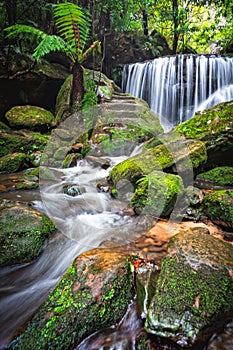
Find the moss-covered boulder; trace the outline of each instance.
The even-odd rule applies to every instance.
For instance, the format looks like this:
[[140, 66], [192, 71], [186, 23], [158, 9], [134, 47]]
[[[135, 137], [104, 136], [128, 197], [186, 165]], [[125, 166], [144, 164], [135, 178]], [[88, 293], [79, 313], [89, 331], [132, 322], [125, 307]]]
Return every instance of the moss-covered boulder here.
[[49, 111], [37, 106], [23, 105], [25, 106], [18, 106], [12, 107], [7, 113], [6, 111], [5, 117], [11, 127], [18, 129], [22, 128], [23, 129], [28, 129], [36, 131], [48, 131], [54, 124], [54, 118], [53, 114]]
[[232, 163], [231, 157], [233, 146], [233, 101], [229, 101], [215, 106], [202, 112], [197, 112], [193, 118], [187, 121], [176, 126], [175, 131], [189, 139], [196, 139], [204, 141], [206, 145], [208, 156], [208, 163], [218, 165], [231, 165]]
[[44, 147], [49, 139], [49, 136], [35, 132], [23, 130], [16, 131], [10, 130], [0, 130], [0, 157], [4, 156], [11, 153], [15, 153], [20, 151], [24, 153], [30, 153], [37, 151], [43, 151]]
[[175, 235], [170, 241], [167, 256], [163, 259], [160, 274], [157, 283], [153, 298], [148, 310], [148, 314], [145, 325], [147, 332], [163, 337], [169, 338], [184, 347], [207, 340], [217, 329], [221, 328], [233, 311], [233, 281], [232, 277], [233, 261], [233, 246], [230, 244], [205, 233], [198, 228]]
[[27, 168], [32, 165], [32, 157], [23, 153], [18, 153], [20, 152], [16, 153], [9, 154], [0, 158], [0, 173], [11, 173], [19, 171]]
[[140, 214], [141, 212], [159, 217], [162, 216], [162, 217], [170, 215], [173, 209], [178, 196], [180, 194], [184, 193], [184, 187], [183, 182], [180, 176], [164, 173], [159, 171], [155, 171], [142, 178], [138, 181], [136, 185], [136, 189], [130, 203], [131, 206], [137, 214]]
[[3, 202], [0, 207], [0, 265], [3, 266], [21, 263], [30, 262], [38, 257], [40, 253], [41, 253], [50, 233], [55, 230], [55, 226], [48, 217], [37, 210], [33, 209], [31, 206], [24, 204], [20, 204], [11, 202], [7, 203]]
[[218, 189], [222, 187], [223, 189], [228, 187], [232, 187], [233, 189], [233, 167], [225, 166], [221, 166], [223, 167], [217, 167], [203, 173], [198, 174], [198, 175], [195, 180], [196, 185], [199, 187], [211, 189], [219, 188]]
[[209, 217], [211, 221], [218, 225], [219, 225], [224, 228], [231, 229], [233, 229], [233, 190], [220, 190], [218, 191], [212, 191], [204, 196], [202, 207], [203, 212]]
[[9, 348], [14, 349], [28, 350], [35, 349], [40, 350], [44, 349], [57, 350], [74, 348], [75, 344], [79, 343], [84, 337], [97, 330], [107, 326], [113, 325], [122, 318], [132, 297], [132, 278], [133, 278], [129, 256], [119, 252], [106, 249], [97, 249], [81, 254], [71, 265], [56, 287], [50, 294], [47, 300], [39, 309], [20, 336], [13, 341]]
[[109, 182], [116, 186], [118, 181], [124, 178], [130, 181], [135, 185], [136, 181], [146, 174], [149, 174], [155, 170], [159, 170], [170, 171], [174, 173], [184, 174], [190, 172], [200, 167], [206, 162], [207, 156], [205, 146], [203, 142], [192, 140], [176, 140], [159, 145], [153, 148], [148, 149], [141, 154], [130, 158], [116, 165], [111, 171], [108, 178]]

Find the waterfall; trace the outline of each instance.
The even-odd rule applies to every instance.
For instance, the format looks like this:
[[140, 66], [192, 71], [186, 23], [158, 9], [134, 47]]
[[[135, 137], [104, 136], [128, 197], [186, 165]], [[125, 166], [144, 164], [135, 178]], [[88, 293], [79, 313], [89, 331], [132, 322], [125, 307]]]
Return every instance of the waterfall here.
[[[221, 56], [191, 55], [175, 55], [177, 56], [163, 57], [141, 63], [129, 64], [125, 65], [123, 69], [122, 86], [123, 91], [131, 94], [136, 97], [139, 97], [147, 101], [151, 109], [160, 117], [162, 125], [166, 128], [166, 124], [174, 126], [193, 117], [194, 113], [202, 108], [208, 108], [221, 102], [233, 100], [233, 58]], [[207, 104], [204, 103], [208, 100]]]

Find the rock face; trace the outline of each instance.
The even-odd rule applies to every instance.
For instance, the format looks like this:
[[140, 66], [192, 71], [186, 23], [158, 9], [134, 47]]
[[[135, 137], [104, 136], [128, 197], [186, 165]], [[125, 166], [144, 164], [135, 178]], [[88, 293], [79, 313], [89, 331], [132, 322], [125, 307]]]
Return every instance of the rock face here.
[[10, 126], [15, 129], [24, 128], [36, 131], [48, 131], [54, 124], [54, 117], [52, 113], [40, 107], [27, 105], [22, 106], [16, 106], [10, 109], [5, 115], [5, 117], [9, 123]]
[[3, 266], [21, 263], [30, 262], [37, 258], [41, 252], [50, 233], [55, 230], [55, 226], [47, 216], [27, 205], [14, 203], [6, 203], [2, 202], [0, 208], [0, 233], [1, 231], [0, 240], [0, 265]]
[[72, 348], [90, 333], [107, 326], [112, 325], [120, 319], [121, 319], [132, 297], [132, 280], [133, 276], [131, 270], [129, 257], [125, 254], [107, 249], [96, 249], [82, 254], [75, 260], [54, 290], [50, 294], [47, 301], [41, 306], [20, 336], [13, 341], [9, 346], [10, 349], [16, 349], [27, 350], [35, 348], [39, 350], [44, 349], [48, 349], [55, 350]]
[[152, 301], [149, 307], [145, 327], [147, 332], [171, 339], [183, 347], [187, 347], [207, 340], [216, 329], [221, 327], [232, 314], [233, 310], [233, 280], [232, 276], [233, 262], [233, 246], [209, 235], [196, 228], [195, 230], [182, 233], [176, 235], [170, 240], [167, 256], [163, 259], [160, 273]]

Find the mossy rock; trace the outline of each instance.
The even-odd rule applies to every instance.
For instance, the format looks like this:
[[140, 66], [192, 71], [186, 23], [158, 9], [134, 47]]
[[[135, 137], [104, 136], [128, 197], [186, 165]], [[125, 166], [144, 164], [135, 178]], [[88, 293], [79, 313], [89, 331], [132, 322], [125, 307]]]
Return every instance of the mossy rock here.
[[7, 155], [0, 158], [0, 173], [11, 173], [19, 171], [27, 168], [31, 166], [32, 162], [32, 161], [31, 157], [23, 153], [14, 153]]
[[23, 105], [25, 106], [18, 106], [12, 107], [7, 113], [6, 111], [5, 117], [9, 123], [10, 126], [17, 129], [22, 128], [28, 129], [36, 131], [48, 131], [54, 124], [54, 118], [53, 114], [49, 111], [37, 106]]
[[40, 150], [42, 152], [49, 138], [49, 135], [43, 135], [39, 133], [23, 130], [19, 131], [7, 130], [0, 130], [0, 157], [4, 156], [8, 154], [18, 152], [20, 151], [26, 153], [31, 153]]
[[169, 338], [184, 347], [188, 347], [201, 342], [206, 342], [213, 333], [221, 328], [233, 311], [233, 281], [232, 277], [233, 261], [233, 246], [228, 243], [202, 232], [199, 229], [177, 234], [170, 240], [167, 257], [163, 258], [160, 275], [158, 279], [155, 292], [148, 310], [148, 314], [145, 326], [147, 332], [163, 337]]
[[210, 170], [206, 172], [198, 174], [197, 179], [199, 181], [203, 180], [205, 181], [206, 180], [213, 184], [214, 187], [214, 185], [225, 186], [232, 186], [233, 188], [233, 167], [223, 166], [221, 167], [217, 167]]
[[208, 166], [219, 166], [232, 165], [233, 134], [233, 101], [229, 101], [215, 106], [202, 112], [197, 112], [193, 118], [177, 126], [174, 130], [184, 137], [201, 140], [205, 143], [207, 149], [208, 159]]
[[149, 174], [155, 170], [163, 170], [181, 174], [189, 173], [205, 164], [207, 158], [206, 149], [204, 143], [199, 141], [191, 140], [182, 141], [176, 140], [148, 149], [142, 153], [134, 157], [132, 157], [115, 166], [111, 171], [108, 178], [109, 182], [115, 186], [119, 180], [124, 179], [130, 180], [134, 186], [136, 181], [144, 175]]
[[130, 202], [130, 205], [134, 210], [137, 214], [145, 213], [159, 217], [165, 217], [171, 214], [178, 196], [179, 195], [184, 194], [184, 187], [183, 182], [180, 176], [175, 175], [171, 174], [167, 174], [159, 171], [155, 171], [142, 178], [137, 182], [136, 186], [137, 186], [133, 196]]
[[129, 257], [125, 254], [107, 249], [96, 249], [82, 254], [76, 258], [58, 284], [48, 297], [47, 301], [40, 307], [35, 315], [25, 328], [20, 336], [14, 340], [8, 348], [11, 349], [27, 350], [35, 349], [39, 350], [46, 349], [54, 350], [71, 349], [84, 338], [95, 331], [105, 327], [113, 325], [122, 318], [132, 298], [132, 283], [133, 277]]
[[202, 211], [209, 217], [211, 221], [218, 225], [219, 225], [224, 228], [231, 229], [233, 228], [233, 190], [220, 190], [218, 191], [213, 191], [209, 193], [207, 193], [204, 197], [202, 205]]
[[50, 233], [55, 230], [55, 226], [47, 216], [27, 205], [10, 202], [8, 203], [2, 203], [0, 209], [0, 265], [2, 266], [30, 262], [36, 259], [42, 251], [47, 239], [48, 239]]
[[[209, 141], [207, 145], [211, 146], [211, 140], [215, 139], [218, 134], [222, 133], [226, 133], [233, 129], [233, 101], [222, 103], [213, 107], [202, 112], [196, 112], [193, 118], [182, 123], [176, 126], [175, 130], [181, 135], [183, 135], [187, 138], [195, 139], [199, 139], [205, 141]], [[219, 139], [218, 142], [222, 140]]]

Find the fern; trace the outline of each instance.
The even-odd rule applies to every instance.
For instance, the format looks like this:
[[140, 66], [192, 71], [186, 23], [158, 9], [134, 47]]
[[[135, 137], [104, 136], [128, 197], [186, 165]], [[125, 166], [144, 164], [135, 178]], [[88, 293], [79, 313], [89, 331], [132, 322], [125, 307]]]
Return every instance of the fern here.
[[52, 51], [62, 51], [66, 53], [69, 52], [70, 48], [67, 44], [61, 37], [53, 35], [49, 35], [42, 31], [34, 27], [20, 24], [17, 24], [12, 26], [5, 29], [7, 33], [7, 38], [13, 38], [17, 37], [20, 39], [27, 39], [32, 42], [40, 42], [36, 48], [35, 48], [32, 56], [38, 61], [41, 58], [47, 54]]
[[64, 39], [72, 50], [77, 56], [81, 56], [85, 46], [88, 36], [90, 25], [90, 16], [86, 13], [77, 5], [69, 2], [58, 4], [55, 7], [54, 14], [55, 18], [55, 22], [60, 34]]

